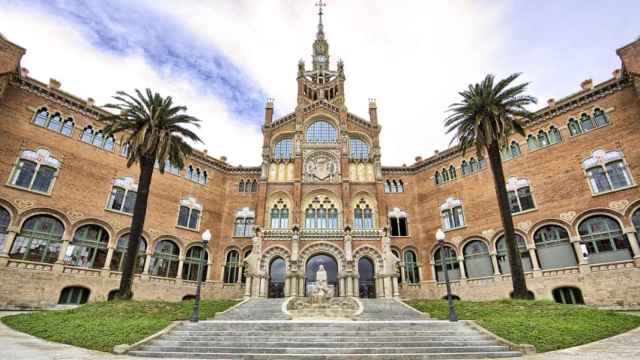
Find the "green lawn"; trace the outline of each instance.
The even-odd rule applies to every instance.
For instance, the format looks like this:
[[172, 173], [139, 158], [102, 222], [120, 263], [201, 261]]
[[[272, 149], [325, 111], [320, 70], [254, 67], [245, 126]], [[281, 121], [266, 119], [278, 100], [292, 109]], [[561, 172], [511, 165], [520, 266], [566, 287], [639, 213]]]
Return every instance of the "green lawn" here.
[[[538, 352], [543, 352], [575, 346], [591, 342], [618, 334], [640, 326], [640, 317], [611, 311], [602, 311], [584, 306], [564, 305], [546, 301], [527, 301], [502, 300], [482, 302], [462, 301], [455, 301], [456, 310], [460, 319], [474, 320], [480, 325], [499, 336], [518, 344], [531, 344], [535, 346]], [[428, 313], [435, 319], [447, 319], [447, 302], [443, 300], [412, 300], [407, 303], [419, 310]]]
[[[111, 351], [114, 345], [123, 344], [132, 344], [159, 331], [169, 325], [172, 321], [190, 319], [193, 301], [172, 302], [154, 301], [111, 301], [87, 304], [71, 310], [57, 311], [46, 311], [9, 316], [2, 318], [2, 322], [17, 330], [48, 340], [101, 351]], [[216, 312], [220, 312], [238, 303], [234, 301], [222, 300], [203, 300], [201, 304], [201, 319], [213, 317]]]

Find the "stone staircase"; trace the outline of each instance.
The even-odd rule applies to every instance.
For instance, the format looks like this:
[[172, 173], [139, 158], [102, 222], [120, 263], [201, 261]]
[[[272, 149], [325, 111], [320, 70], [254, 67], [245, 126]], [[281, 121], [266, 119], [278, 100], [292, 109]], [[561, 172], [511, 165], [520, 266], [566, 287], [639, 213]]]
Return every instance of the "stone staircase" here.
[[184, 322], [167, 333], [148, 342], [128, 353], [135, 356], [170, 358], [272, 360], [313, 360], [400, 359], [404, 360], [431, 359], [470, 359], [519, 357], [521, 353], [512, 351], [492, 338], [477, 331], [464, 322], [435, 321], [395, 300], [363, 300], [364, 310], [359, 321], [289, 321], [281, 311], [282, 299], [251, 299], [211, 320], [195, 323]]

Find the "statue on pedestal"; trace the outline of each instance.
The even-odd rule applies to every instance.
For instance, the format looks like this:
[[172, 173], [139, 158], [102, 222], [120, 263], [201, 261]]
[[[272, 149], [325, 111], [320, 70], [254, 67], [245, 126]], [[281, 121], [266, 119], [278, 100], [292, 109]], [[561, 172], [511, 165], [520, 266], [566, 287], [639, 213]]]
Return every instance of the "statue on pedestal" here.
[[397, 266], [400, 260], [399, 258], [395, 256], [391, 250], [391, 240], [389, 236], [388, 237], [388, 232], [386, 228], [383, 231], [382, 243], [383, 247], [383, 270], [382, 275], [391, 275], [395, 276], [397, 273]]

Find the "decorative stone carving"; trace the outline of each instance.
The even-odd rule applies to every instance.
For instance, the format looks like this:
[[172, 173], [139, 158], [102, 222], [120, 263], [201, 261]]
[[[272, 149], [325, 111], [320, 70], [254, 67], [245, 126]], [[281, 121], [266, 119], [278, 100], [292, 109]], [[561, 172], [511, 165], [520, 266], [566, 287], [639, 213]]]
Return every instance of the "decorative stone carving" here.
[[388, 275], [392, 276], [396, 275], [397, 267], [400, 259], [394, 255], [391, 249], [391, 240], [389, 236], [385, 233], [382, 238], [383, 246], [383, 268], [382, 275]]
[[588, 169], [594, 166], [601, 165], [611, 161], [619, 160], [623, 158], [623, 154], [619, 151], [607, 151], [600, 149], [592, 152], [592, 156], [582, 161], [582, 166], [584, 169]]
[[526, 232], [530, 229], [532, 225], [532, 221], [528, 221], [521, 222], [517, 224], [517, 228], [525, 232]]
[[390, 209], [388, 213], [388, 216], [391, 217], [399, 218], [403, 217], [405, 218], [408, 216], [406, 211], [399, 209], [401, 208], [395, 207], [391, 209]]
[[492, 239], [496, 232], [494, 229], [488, 229], [483, 231], [482, 230], [482, 235], [487, 239]]
[[560, 219], [561, 219], [567, 222], [571, 222], [576, 216], [576, 212], [574, 211], [570, 211], [562, 213], [559, 215]]
[[254, 245], [257, 244], [257, 249], [252, 249], [252, 253], [249, 255], [253, 254], [254, 250], [257, 250], [257, 254], [260, 254], [259, 258], [260, 260], [260, 268], [261, 272], [265, 274], [269, 272], [268, 267], [271, 262], [273, 258], [279, 257], [285, 260], [287, 264], [290, 257], [289, 251], [283, 247], [279, 246], [273, 246], [268, 248], [263, 252], [261, 252], [262, 242], [263, 238], [261, 235], [253, 237]]
[[311, 297], [294, 297], [287, 301], [285, 307], [285, 312], [292, 320], [301, 319], [322, 319], [345, 320], [353, 320], [361, 313], [363, 309], [362, 305], [358, 299], [351, 297], [334, 297], [316, 298], [315, 300]]
[[47, 149], [40, 148], [35, 151], [29, 150], [25, 150], [21, 152], [20, 157], [23, 159], [29, 160], [34, 162], [52, 167], [58, 169], [61, 165], [60, 161], [51, 156], [51, 154]]
[[247, 218], [251, 217], [255, 218], [255, 211], [251, 209], [248, 207], [243, 207], [243, 208], [236, 212], [236, 218]]
[[455, 236], [451, 239], [451, 243], [452, 241], [453, 243], [458, 244], [462, 242], [463, 238], [460, 236]]
[[528, 179], [524, 178], [520, 178], [512, 176], [513, 177], [509, 177], [506, 183], [506, 187], [507, 191], [515, 191], [520, 188], [524, 187], [529, 186], [529, 182]]
[[448, 197], [441, 205], [440, 207], [441, 211], [447, 210], [448, 209], [452, 209], [455, 207], [462, 206], [462, 202], [460, 199], [452, 197]]
[[249, 256], [245, 258], [245, 262], [247, 265], [246, 270], [247, 268], [247, 275], [258, 275], [260, 272], [260, 260], [262, 255], [261, 253], [262, 237], [259, 229], [256, 229], [256, 234], [252, 240], [252, 250]]
[[360, 258], [365, 256], [370, 258], [374, 262], [376, 269], [376, 273], [384, 272], [384, 266], [383, 264], [385, 260], [383, 255], [380, 254], [379, 251], [368, 245], [363, 245], [356, 249], [353, 255], [354, 260], [359, 260]]
[[136, 184], [132, 176], [127, 176], [125, 177], [119, 177], [114, 179], [113, 181], [113, 185], [119, 187], [126, 189], [124, 190], [128, 190], [137, 191], [138, 189], [138, 184]]
[[17, 208], [21, 210], [26, 210], [30, 208], [34, 207], [34, 202], [30, 200], [19, 199], [15, 199], [14, 202]]
[[621, 211], [625, 209], [630, 203], [628, 200], [624, 199], [625, 200], [614, 201], [609, 203], [609, 208], [619, 211]]
[[315, 152], [305, 158], [304, 169], [304, 180], [308, 182], [335, 182], [339, 181], [339, 164], [335, 156], [327, 152]]
[[84, 215], [82, 212], [81, 212], [74, 210], [70, 210], [68, 211], [67, 212], [67, 216], [68, 214], [70, 220], [75, 221], [85, 216]]
[[202, 210], [202, 205], [198, 202], [196, 198], [192, 196], [187, 196], [189, 197], [185, 197], [180, 201], [180, 205], [188, 207], [193, 209]]

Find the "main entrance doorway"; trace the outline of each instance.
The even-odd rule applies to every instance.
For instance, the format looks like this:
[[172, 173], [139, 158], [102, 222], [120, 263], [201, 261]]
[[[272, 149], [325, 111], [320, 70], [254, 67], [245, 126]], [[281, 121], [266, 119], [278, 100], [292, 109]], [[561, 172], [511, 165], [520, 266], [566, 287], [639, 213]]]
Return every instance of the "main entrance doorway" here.
[[310, 294], [310, 287], [316, 284], [316, 273], [321, 264], [324, 268], [327, 274], [327, 282], [329, 286], [333, 286], [334, 290], [334, 296], [339, 296], [339, 289], [337, 279], [338, 268], [337, 261], [332, 256], [324, 254], [318, 254], [310, 257], [306, 264], [305, 273], [305, 295]]
[[286, 271], [286, 266], [285, 262], [282, 258], [278, 257], [271, 261], [269, 275], [268, 298], [283, 298], [284, 296], [285, 275]]
[[359, 286], [359, 298], [376, 298], [375, 281], [375, 270], [373, 262], [367, 257], [361, 257], [358, 262]]

